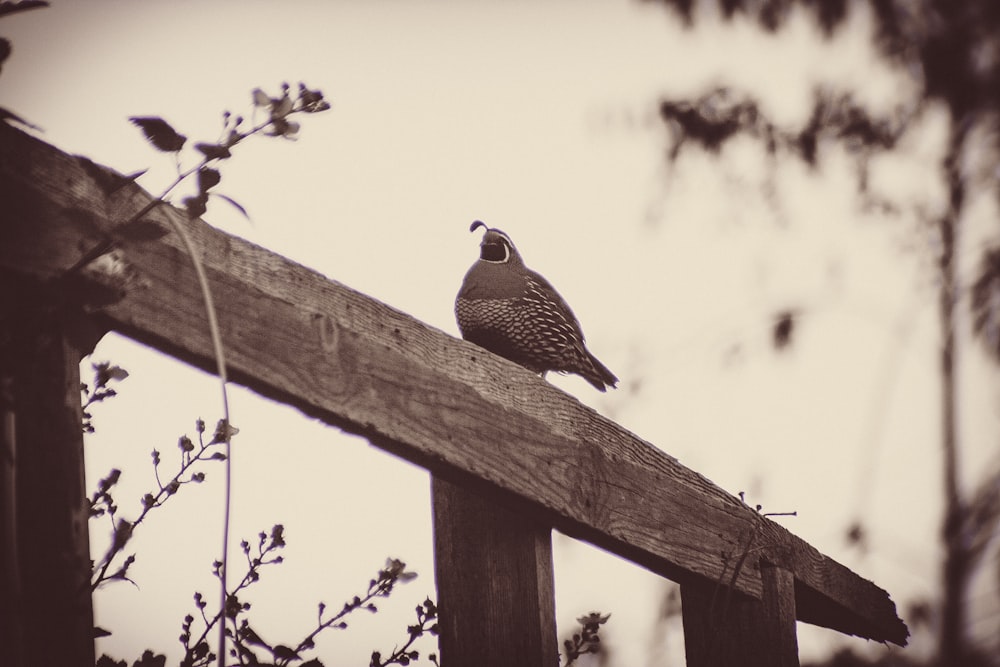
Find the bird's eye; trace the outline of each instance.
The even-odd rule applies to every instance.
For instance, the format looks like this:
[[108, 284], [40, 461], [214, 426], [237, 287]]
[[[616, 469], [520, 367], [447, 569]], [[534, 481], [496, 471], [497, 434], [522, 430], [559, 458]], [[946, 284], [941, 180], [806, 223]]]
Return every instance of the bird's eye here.
[[485, 243], [481, 246], [481, 259], [492, 262], [505, 262], [509, 257], [509, 251], [506, 244], [503, 240], [497, 239], [498, 240]]

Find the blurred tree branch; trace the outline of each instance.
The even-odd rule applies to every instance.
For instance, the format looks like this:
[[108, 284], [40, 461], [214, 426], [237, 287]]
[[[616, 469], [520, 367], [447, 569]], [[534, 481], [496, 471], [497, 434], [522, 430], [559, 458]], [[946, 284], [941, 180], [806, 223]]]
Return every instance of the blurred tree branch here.
[[[672, 163], [689, 144], [715, 154], [733, 137], [749, 136], [759, 141], [769, 155], [792, 156], [814, 167], [821, 156], [817, 148], [824, 142], [843, 143], [856, 158], [858, 193], [868, 200], [868, 164], [871, 156], [894, 150], [900, 138], [931, 105], [943, 105], [949, 116], [949, 137], [939, 168], [947, 198], [942, 215], [928, 222], [937, 234], [933, 246], [938, 302], [940, 353], [944, 515], [942, 534], [945, 550], [942, 568], [938, 658], [941, 664], [960, 664], [973, 653], [966, 636], [966, 601], [971, 574], [998, 523], [996, 474], [976, 492], [968, 495], [962, 488], [957, 413], [959, 394], [956, 329], [958, 303], [970, 304], [974, 332], [996, 362], [1000, 359], [1000, 245], [985, 248], [967, 299], [959, 279], [959, 250], [966, 204], [980, 193], [1000, 197], [1000, 3], [978, 0], [717, 0], [713, 3], [690, 0], [651, 0], [669, 7], [686, 27], [693, 28], [702, 16], [716, 9], [724, 19], [755, 21], [765, 34], [779, 34], [794, 11], [808, 12], [828, 38], [844, 26], [851, 12], [867, 9], [874, 21], [874, 41], [884, 60], [920, 82], [914, 99], [904, 100], [891, 117], [880, 117], [859, 103], [850, 92], [816, 89], [810, 117], [799, 127], [785, 128], [767, 118], [755, 94], [715, 85], [694, 99], [664, 99], [660, 105], [660, 117], [674, 131], [667, 156]], [[973, 150], [982, 167], [974, 174], [968, 167]]]

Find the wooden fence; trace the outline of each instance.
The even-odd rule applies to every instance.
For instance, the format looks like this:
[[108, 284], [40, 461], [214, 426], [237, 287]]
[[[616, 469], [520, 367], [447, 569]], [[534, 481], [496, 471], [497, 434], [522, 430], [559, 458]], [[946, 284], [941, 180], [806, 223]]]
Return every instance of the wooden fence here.
[[[431, 472], [442, 665], [553, 667], [558, 664], [550, 533], [553, 527], [680, 583], [687, 665], [797, 665], [796, 619], [872, 640], [905, 645], [908, 633], [887, 593], [817, 550], [666, 454], [523, 369], [269, 251], [195, 221], [184, 221], [200, 253], [213, 291], [232, 380], [422, 466]], [[115, 330], [211, 373], [215, 362], [192, 262], [174, 234], [130, 242], [115, 226], [152, 200], [149, 194], [103, 166], [69, 155], [0, 122], [0, 426], [3, 430], [0, 523], [3, 541], [0, 632], [12, 664], [93, 665], [86, 506], [79, 421], [78, 361], [105, 331]], [[87, 251], [113, 239], [119, 251], [67, 274]], [[146, 216], [151, 231], [183, 213], [161, 205]]]

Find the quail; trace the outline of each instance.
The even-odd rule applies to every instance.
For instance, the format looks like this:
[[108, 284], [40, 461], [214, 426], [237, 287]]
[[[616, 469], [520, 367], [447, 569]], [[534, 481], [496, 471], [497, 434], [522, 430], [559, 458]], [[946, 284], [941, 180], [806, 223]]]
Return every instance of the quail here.
[[600, 391], [616, 386], [618, 378], [592, 354], [587, 350], [580, 325], [567, 303], [544, 277], [526, 267], [509, 235], [478, 220], [470, 226], [471, 233], [482, 227], [485, 231], [480, 247], [480, 256], [465, 275], [455, 306], [458, 325], [463, 338], [542, 375], [549, 371], [578, 374]]

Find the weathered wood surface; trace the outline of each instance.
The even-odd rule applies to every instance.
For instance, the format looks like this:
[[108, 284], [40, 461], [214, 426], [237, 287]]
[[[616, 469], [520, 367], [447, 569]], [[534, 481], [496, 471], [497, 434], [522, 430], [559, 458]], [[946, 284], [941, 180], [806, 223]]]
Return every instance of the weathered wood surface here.
[[[589, 541], [677, 581], [729, 581], [733, 565], [754, 533], [756, 547], [733, 584], [738, 591], [759, 599], [763, 590], [757, 560], [763, 556], [795, 573], [798, 619], [859, 636], [905, 644], [908, 633], [887, 593], [821, 553], [658, 449], [521, 368], [264, 249], [195, 221], [183, 220], [201, 254], [213, 290], [232, 379], [430, 469], [434, 474], [490, 494], [511, 507], [530, 509], [564, 533]], [[4, 202], [0, 236], [0, 269], [49, 281], [65, 274], [87, 250], [115, 235], [115, 226], [150, 201], [149, 195], [132, 184], [117, 189], [113, 173], [0, 124], [0, 201]], [[100, 323], [209, 371], [215, 369], [202, 303], [191, 262], [173, 233], [151, 242], [122, 242], [125, 259], [142, 284], [129, 287], [121, 300], [95, 312]], [[62, 287], [93, 299], [105, 296], [74, 276], [62, 279]], [[163, 205], [145, 217], [169, 229], [165, 216], [184, 216]], [[450, 286], [440, 298], [452, 299]]]
[[550, 527], [495, 503], [466, 488], [435, 478], [432, 483], [436, 577], [440, 620], [439, 645], [442, 665], [475, 665], [479, 667], [552, 667], [559, 664], [559, 651], [556, 633], [554, 583]]
[[3, 552], [0, 597], [0, 634], [4, 665], [57, 665], [69, 667], [89, 667], [94, 664], [93, 623], [90, 589], [91, 568], [88, 533], [89, 508], [85, 483], [79, 365], [81, 356], [70, 336], [72, 324], [65, 314], [28, 291], [14, 292], [12, 282], [0, 283], [0, 387], [4, 429], [0, 438], [3, 473], [2, 516]]
[[759, 600], [696, 583], [684, 584], [681, 588], [682, 613], [687, 667], [799, 667], [796, 628], [796, 611], [793, 573], [765, 562], [761, 568], [764, 595]]

